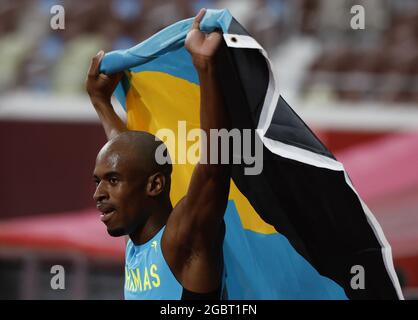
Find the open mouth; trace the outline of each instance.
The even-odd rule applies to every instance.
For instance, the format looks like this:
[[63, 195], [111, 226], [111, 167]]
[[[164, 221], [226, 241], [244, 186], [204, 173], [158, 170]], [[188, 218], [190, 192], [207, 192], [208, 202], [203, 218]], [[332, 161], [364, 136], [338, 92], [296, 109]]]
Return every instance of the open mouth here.
[[113, 210], [111, 211], [102, 213], [100, 216], [101, 221], [105, 223], [109, 221], [116, 212], [117, 211]]

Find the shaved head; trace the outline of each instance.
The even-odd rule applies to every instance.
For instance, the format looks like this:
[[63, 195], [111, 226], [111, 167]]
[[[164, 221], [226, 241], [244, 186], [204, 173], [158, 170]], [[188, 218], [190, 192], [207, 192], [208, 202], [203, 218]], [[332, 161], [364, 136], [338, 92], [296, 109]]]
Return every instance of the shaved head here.
[[158, 164], [155, 158], [155, 155], [157, 148], [165, 144], [155, 136], [149, 133], [141, 131], [127, 131], [118, 135], [106, 143], [98, 154], [98, 158], [106, 156], [110, 162], [123, 161], [129, 165], [129, 167], [142, 175], [148, 176], [160, 171], [167, 177], [171, 176], [172, 168], [171, 163], [163, 164], [164, 165]]

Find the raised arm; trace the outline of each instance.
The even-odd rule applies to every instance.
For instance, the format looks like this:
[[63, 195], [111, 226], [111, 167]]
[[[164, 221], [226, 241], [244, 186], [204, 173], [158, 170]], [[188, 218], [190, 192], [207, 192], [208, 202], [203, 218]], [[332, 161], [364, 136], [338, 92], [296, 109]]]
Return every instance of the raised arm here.
[[86, 89], [90, 97], [90, 99], [101, 121], [106, 135], [109, 141], [111, 139], [120, 133], [128, 130], [125, 123], [122, 121], [116, 113], [111, 103], [111, 97], [118, 83], [123, 76], [123, 72], [117, 73], [110, 75], [101, 74], [99, 71], [101, 61], [104, 55], [104, 51], [100, 51], [92, 60], [88, 73], [86, 81]]
[[[221, 154], [221, 148], [217, 141], [211, 141], [210, 129], [225, 129], [229, 130], [230, 126], [229, 114], [226, 108], [219, 83], [220, 74], [217, 65], [217, 56], [222, 40], [222, 35], [216, 31], [206, 35], [200, 31], [199, 25], [206, 11], [201, 10], [195, 19], [192, 28], [186, 37], [186, 47], [191, 54], [194, 65], [197, 70], [200, 82], [200, 127], [207, 135], [207, 146], [201, 146], [201, 160], [195, 167], [186, 196], [181, 203], [179, 209], [183, 212], [182, 217], [180, 236], [184, 236], [188, 242], [199, 248], [207, 249], [208, 245], [213, 245], [213, 241], [219, 238], [223, 230], [223, 218], [228, 200], [230, 181], [230, 164], [220, 164]], [[217, 163], [211, 163], [211, 154], [215, 152], [214, 147], [217, 151]]]

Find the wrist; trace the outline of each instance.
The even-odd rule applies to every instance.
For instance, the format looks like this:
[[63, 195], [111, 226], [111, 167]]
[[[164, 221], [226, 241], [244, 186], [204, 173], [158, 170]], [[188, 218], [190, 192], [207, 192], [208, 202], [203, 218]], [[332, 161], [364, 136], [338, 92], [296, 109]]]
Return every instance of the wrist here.
[[192, 57], [192, 61], [195, 67], [199, 72], [204, 71], [213, 71], [215, 68], [216, 63], [215, 61], [215, 57], [213, 56], [193, 55]]
[[90, 99], [93, 105], [93, 106], [97, 107], [104, 106], [111, 106], [111, 102], [110, 98], [105, 98], [101, 96], [90, 96]]

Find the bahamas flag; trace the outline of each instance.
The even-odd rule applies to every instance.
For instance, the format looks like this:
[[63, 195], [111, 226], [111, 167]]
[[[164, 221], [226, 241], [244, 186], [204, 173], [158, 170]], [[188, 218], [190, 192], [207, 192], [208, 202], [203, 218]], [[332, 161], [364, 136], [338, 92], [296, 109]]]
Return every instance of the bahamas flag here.
[[[246, 159], [233, 166], [229, 201], [225, 216], [226, 232], [224, 251], [226, 274], [226, 286], [229, 299], [403, 299], [402, 294], [392, 261], [391, 249], [377, 221], [357, 193], [343, 167], [311, 131], [279, 94], [277, 82], [266, 52], [226, 10], [208, 10], [201, 24], [201, 31], [208, 32], [218, 29], [224, 33], [224, 64], [222, 68], [222, 88], [232, 120], [232, 127], [240, 129], [258, 129], [256, 139], [262, 143], [263, 167], [259, 175], [246, 175]], [[171, 198], [174, 205], [185, 195], [194, 166], [178, 158], [197, 141], [189, 141], [185, 132], [199, 127], [200, 91], [198, 77], [184, 43], [192, 18], [171, 25], [135, 47], [106, 54], [101, 65], [101, 72], [108, 73], [124, 70], [125, 74], [115, 93], [127, 113], [127, 121], [129, 129], [148, 131], [166, 142], [173, 161], [173, 169]], [[159, 130], [165, 128], [172, 130], [177, 139], [168, 139]]]

